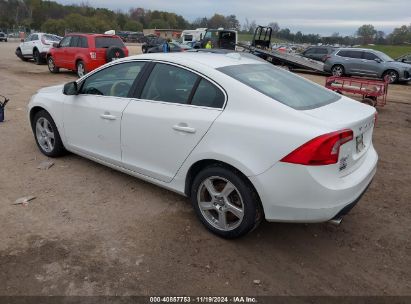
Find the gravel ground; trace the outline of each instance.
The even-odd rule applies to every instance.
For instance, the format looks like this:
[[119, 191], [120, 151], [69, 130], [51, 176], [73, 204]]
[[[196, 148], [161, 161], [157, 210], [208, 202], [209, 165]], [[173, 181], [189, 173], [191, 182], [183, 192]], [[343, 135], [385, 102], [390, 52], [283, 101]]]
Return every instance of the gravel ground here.
[[[45, 65], [38, 66], [30, 62], [22, 62], [14, 54], [17, 43], [0, 43], [0, 93], [12, 99], [6, 109], [6, 121], [0, 124], [0, 241], [0, 295], [245, 295], [411, 295], [411, 186], [411, 85], [390, 85], [388, 104], [380, 109], [374, 137], [374, 142], [380, 158], [377, 174], [367, 193], [338, 228], [327, 224], [292, 224], [264, 223], [253, 233], [239, 240], [229, 241], [218, 238], [205, 230], [196, 218], [188, 200], [173, 193], [74, 155], [54, 160], [54, 166], [47, 170], [40, 170], [36, 167], [47, 158], [39, 152], [27, 121], [26, 106], [31, 96], [40, 88], [74, 80], [75, 76], [73, 72], [50, 73]], [[17, 198], [31, 195], [36, 197], [28, 206], [12, 205]], [[301, 74], [323, 85], [325, 77]], [[132, 53], [137, 53], [140, 49], [135, 45], [130, 47]]]

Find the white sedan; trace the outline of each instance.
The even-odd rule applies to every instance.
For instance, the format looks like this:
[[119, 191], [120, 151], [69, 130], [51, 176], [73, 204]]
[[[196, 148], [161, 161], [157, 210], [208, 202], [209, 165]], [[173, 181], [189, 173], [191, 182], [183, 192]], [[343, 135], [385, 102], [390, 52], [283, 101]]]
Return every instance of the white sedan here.
[[338, 222], [355, 204], [367, 188], [376, 172], [377, 154], [371, 141], [376, 115], [376, 109], [335, 93], [291, 73], [254, 58], [235, 54], [200, 53], [150, 54], [130, 57], [110, 63], [74, 82], [42, 89], [29, 102], [29, 118], [37, 144], [42, 153], [50, 157], [60, 156], [69, 151], [189, 197], [199, 218], [208, 229], [222, 237], [231, 238], [241, 236], [255, 228], [262, 220], [290, 222]]

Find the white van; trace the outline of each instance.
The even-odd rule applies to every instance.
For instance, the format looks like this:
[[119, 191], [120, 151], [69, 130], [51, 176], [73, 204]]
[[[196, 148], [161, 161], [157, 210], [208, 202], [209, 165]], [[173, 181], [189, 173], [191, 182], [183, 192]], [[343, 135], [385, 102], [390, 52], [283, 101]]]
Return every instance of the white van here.
[[198, 28], [194, 30], [184, 30], [181, 35], [183, 45], [190, 42], [199, 41], [203, 39], [206, 32], [207, 28]]

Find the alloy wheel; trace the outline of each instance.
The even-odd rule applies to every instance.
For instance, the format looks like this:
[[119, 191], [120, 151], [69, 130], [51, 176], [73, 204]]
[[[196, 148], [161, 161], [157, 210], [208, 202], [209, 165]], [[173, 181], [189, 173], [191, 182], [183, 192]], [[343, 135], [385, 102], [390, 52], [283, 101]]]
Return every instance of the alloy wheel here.
[[77, 74], [79, 78], [83, 77], [85, 75], [85, 71], [84, 64], [81, 62], [77, 64]]
[[239, 191], [231, 182], [224, 178], [216, 176], [212, 176], [204, 180], [200, 185], [197, 194], [197, 202], [202, 215], [211, 226], [223, 231], [229, 231], [238, 227], [242, 222], [244, 215], [244, 205], [243, 200]]
[[341, 66], [335, 66], [334, 68], [333, 66], [332, 73], [335, 76], [342, 76], [344, 72], [343, 67]]
[[37, 120], [36, 125], [36, 137], [38, 142], [40, 146], [45, 152], [49, 153], [54, 150], [55, 142], [55, 136], [54, 132], [50, 123], [46, 118], [42, 117]]

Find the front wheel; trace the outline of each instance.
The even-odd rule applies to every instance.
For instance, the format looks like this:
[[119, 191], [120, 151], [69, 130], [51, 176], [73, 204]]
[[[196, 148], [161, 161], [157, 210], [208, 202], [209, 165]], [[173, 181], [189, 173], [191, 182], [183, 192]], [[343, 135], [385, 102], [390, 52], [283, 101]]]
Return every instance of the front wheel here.
[[84, 62], [80, 60], [80, 61], [77, 62], [76, 67], [77, 75], [80, 79], [82, 77], [86, 74], [86, 70], [85, 67]]
[[398, 82], [399, 78], [399, 76], [397, 72], [393, 70], [388, 70], [383, 74], [383, 78], [386, 82], [387, 80], [389, 84], [393, 84]]
[[54, 122], [54, 121], [48, 112], [43, 109], [35, 114], [32, 123], [33, 130], [35, 137], [36, 142], [41, 152], [45, 155], [49, 157], [58, 157], [64, 155], [66, 151], [63, 144], [58, 131], [57, 127]]
[[238, 172], [220, 165], [214, 165], [206, 168], [199, 173], [194, 179], [191, 189], [191, 201], [198, 217], [208, 230], [224, 238], [236, 238], [244, 235], [256, 228], [263, 218], [262, 210], [258, 196], [249, 181]]
[[334, 65], [331, 70], [333, 76], [336, 76], [340, 77], [344, 75], [345, 71], [343, 66], [341, 65]]
[[55, 65], [54, 58], [51, 56], [49, 56], [47, 60], [48, 68], [51, 73], [57, 73], [59, 72], [59, 68]]

